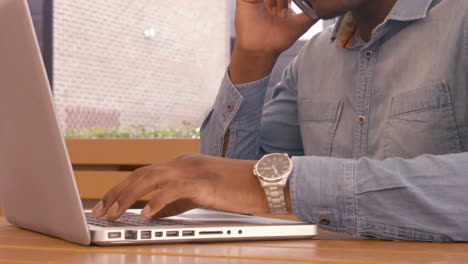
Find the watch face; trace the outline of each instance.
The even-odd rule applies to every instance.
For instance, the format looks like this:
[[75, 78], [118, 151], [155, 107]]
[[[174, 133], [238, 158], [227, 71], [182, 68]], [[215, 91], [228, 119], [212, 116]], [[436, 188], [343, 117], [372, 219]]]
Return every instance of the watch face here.
[[279, 154], [273, 154], [263, 157], [257, 168], [258, 173], [264, 180], [269, 181], [276, 181], [288, 175], [291, 167], [290, 160], [287, 155]]

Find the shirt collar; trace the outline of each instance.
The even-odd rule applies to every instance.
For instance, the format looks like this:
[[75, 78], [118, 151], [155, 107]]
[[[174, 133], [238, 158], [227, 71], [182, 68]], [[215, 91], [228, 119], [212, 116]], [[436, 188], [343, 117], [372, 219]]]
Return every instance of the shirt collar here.
[[[429, 10], [430, 5], [435, 0], [398, 0], [390, 13], [386, 19], [386, 20], [405, 21], [410, 21], [422, 19], [426, 17]], [[349, 13], [339, 18], [336, 24], [331, 37], [331, 41], [334, 42], [337, 38], [341, 38], [349, 35], [346, 31], [350, 30], [350, 26], [352, 23], [352, 15]]]

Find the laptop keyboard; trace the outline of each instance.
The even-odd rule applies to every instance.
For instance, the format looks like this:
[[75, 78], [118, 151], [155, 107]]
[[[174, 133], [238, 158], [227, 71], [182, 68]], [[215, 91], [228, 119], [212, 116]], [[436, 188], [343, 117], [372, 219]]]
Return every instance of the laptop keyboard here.
[[141, 217], [140, 215], [132, 213], [126, 213], [122, 215], [119, 219], [114, 222], [110, 222], [103, 218], [96, 218], [91, 215], [91, 213], [85, 213], [88, 224], [101, 227], [117, 227], [134, 226], [132, 227], [139, 226], [167, 226], [195, 224], [188, 221], [182, 221], [167, 219], [163, 219], [149, 220]]

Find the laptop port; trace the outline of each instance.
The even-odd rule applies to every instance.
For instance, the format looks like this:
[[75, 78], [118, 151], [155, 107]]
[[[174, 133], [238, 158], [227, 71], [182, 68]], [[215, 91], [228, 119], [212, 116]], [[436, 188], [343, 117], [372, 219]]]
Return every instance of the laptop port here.
[[163, 232], [158, 232], [160, 231], [154, 233], [155, 238], [156, 237], [163, 237]]
[[166, 233], [166, 237], [178, 237], [179, 235], [179, 231], [167, 231]]
[[126, 230], [125, 233], [125, 239], [132, 240], [136, 240], [137, 238], [137, 231], [135, 230]]
[[118, 239], [122, 238], [122, 233], [120, 232], [109, 232], [108, 235], [108, 239]]
[[186, 231], [182, 231], [182, 236], [185, 237], [190, 237], [195, 235], [195, 231], [191, 230], [184, 230]]
[[151, 231], [141, 231], [141, 239], [151, 239]]
[[200, 230], [199, 235], [222, 235], [223, 233], [223, 231], [201, 231]]

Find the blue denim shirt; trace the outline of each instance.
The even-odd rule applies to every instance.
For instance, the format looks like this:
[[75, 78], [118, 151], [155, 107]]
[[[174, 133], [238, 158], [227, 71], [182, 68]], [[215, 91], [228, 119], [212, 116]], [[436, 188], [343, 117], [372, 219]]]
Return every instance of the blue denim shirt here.
[[285, 152], [293, 156], [294, 168], [289, 181], [293, 211], [301, 219], [329, 230], [348, 233], [360, 237], [397, 240], [443, 241], [468, 241], [468, 119], [468, 0], [399, 0], [385, 21], [375, 29], [371, 40], [367, 43], [360, 38], [351, 14], [341, 17], [334, 29], [328, 28], [310, 40], [284, 72], [280, 83], [274, 88], [272, 100], [264, 104], [269, 77], [252, 83], [234, 86], [226, 73], [213, 109], [202, 126], [202, 153], [221, 157], [225, 132], [231, 136], [226, 156], [238, 159], [258, 159], [266, 153]]

